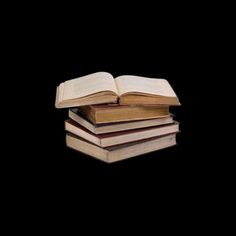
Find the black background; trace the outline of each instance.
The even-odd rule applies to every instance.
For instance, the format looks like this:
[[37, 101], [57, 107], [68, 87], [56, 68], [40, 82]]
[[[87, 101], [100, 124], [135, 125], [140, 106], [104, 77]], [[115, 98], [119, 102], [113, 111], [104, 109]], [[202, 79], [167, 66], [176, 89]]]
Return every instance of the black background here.
[[[129, 190], [153, 191], [160, 185], [167, 186], [171, 185], [178, 186], [182, 183], [186, 183], [190, 186], [207, 175], [210, 160], [203, 154], [209, 148], [208, 135], [210, 129], [206, 111], [211, 103], [208, 86], [213, 81], [206, 69], [209, 68], [208, 57], [211, 52], [211, 39], [207, 37], [208, 31], [208, 23], [199, 21], [193, 11], [175, 14], [175, 9], [164, 11], [153, 8], [150, 12], [143, 9], [138, 11], [122, 8], [119, 12], [103, 10], [98, 15], [88, 11], [85, 15], [79, 14], [77, 7], [75, 12], [66, 17], [58, 12], [50, 11], [46, 13], [20, 32], [12, 47], [16, 47], [16, 59], [20, 66], [14, 69], [22, 78], [16, 77], [16, 84], [23, 87], [20, 93], [20, 102], [28, 106], [14, 106], [14, 112], [18, 112], [24, 122], [21, 132], [25, 145], [19, 144], [19, 150], [23, 150], [23, 157], [17, 161], [26, 168], [26, 179], [30, 180], [31, 175], [36, 175], [39, 182], [46, 180], [53, 184], [64, 183], [80, 188], [84, 187], [93, 191], [113, 191], [123, 194]], [[127, 74], [161, 78], [166, 78], [171, 84], [179, 98], [182, 106], [170, 108], [180, 123], [181, 132], [177, 137], [178, 146], [133, 158], [120, 162], [108, 165], [78, 152], [66, 148], [65, 141], [64, 121], [67, 117], [67, 109], [55, 109], [55, 102], [56, 86], [66, 80], [96, 72], [105, 71], [111, 73], [114, 77]], [[26, 30], [27, 37], [20, 38]], [[29, 17], [23, 23], [28, 24]]]
[[[192, 59], [196, 54], [198, 49], [193, 46], [189, 45], [189, 39], [185, 39], [185, 36], [178, 38], [175, 34], [180, 35], [184, 32], [179, 31], [172, 34], [167, 34], [165, 30], [158, 33], [149, 34], [144, 31], [131, 32], [127, 31], [122, 33], [118, 31], [111, 35], [109, 29], [102, 29], [90, 34], [87, 38], [85, 33], [76, 36], [71, 36], [69, 40], [55, 48], [52, 42], [53, 51], [49, 51], [49, 58], [46, 59], [47, 64], [42, 63], [45, 67], [41, 79], [41, 92], [40, 100], [41, 106], [37, 109], [37, 113], [40, 113], [39, 126], [41, 148], [45, 154], [42, 159], [37, 160], [46, 166], [58, 166], [62, 172], [69, 171], [69, 174], [74, 174], [87, 179], [93, 179], [102, 178], [120, 181], [120, 179], [156, 179], [173, 176], [176, 174], [181, 176], [185, 172], [189, 174], [193, 171], [197, 169], [199, 162], [204, 161], [195, 155], [203, 145], [199, 140], [201, 117], [199, 117], [199, 111], [202, 107], [196, 91], [196, 81], [199, 81], [198, 72], [199, 68]], [[54, 106], [56, 86], [65, 80], [96, 72], [98, 71], [105, 71], [110, 72], [113, 76], [117, 76], [127, 74], [151, 77], [159, 77], [168, 79], [175, 90], [182, 104], [182, 107], [174, 107], [170, 110], [176, 115], [176, 120], [180, 122], [181, 133], [177, 136], [178, 146], [157, 152], [130, 159], [122, 162], [109, 165], [105, 164], [79, 153], [65, 147], [65, 140], [64, 121], [67, 117], [67, 109], [56, 110]]]
[[[220, 129], [224, 129], [222, 117], [215, 116], [225, 104], [218, 91], [227, 91], [225, 72], [221, 73], [223, 63], [219, 63], [220, 51], [218, 40], [221, 21], [214, 18], [213, 13], [220, 15], [219, 11], [214, 11], [213, 7], [171, 3], [168, 7], [134, 4], [130, 6], [126, 4], [120, 5], [113, 3], [104, 7], [99, 1], [98, 6], [94, 3], [87, 7], [77, 6], [69, 8], [59, 3], [52, 6], [25, 6], [26, 14], [19, 10], [23, 5], [11, 12], [14, 17], [6, 26], [2, 45], [6, 52], [3, 62], [10, 62], [3, 80], [10, 83], [2, 89], [10, 92], [9, 96], [5, 96], [2, 103], [3, 119], [2, 128], [8, 130], [5, 138], [7, 151], [0, 161], [8, 161], [9, 165], [1, 165], [6, 172], [4, 177], [12, 207], [21, 207], [19, 220], [25, 210], [25, 204], [30, 206], [30, 216], [41, 211], [51, 224], [52, 216], [46, 212], [56, 213], [63, 219], [72, 216], [71, 213], [61, 216], [62, 210], [71, 210], [86, 223], [98, 219], [102, 220], [102, 225], [115, 224], [115, 231], [126, 224], [136, 229], [144, 224], [146, 218], [152, 223], [155, 229], [159, 226], [158, 213], [164, 208], [161, 217], [170, 227], [170, 214], [175, 219], [183, 219], [179, 216], [184, 213], [185, 219], [181, 223], [185, 225], [191, 224], [191, 212], [200, 213], [201, 218], [207, 218], [206, 210], [214, 214], [219, 209], [213, 204], [220, 191], [224, 193], [234, 172], [228, 172], [222, 163], [228, 155], [228, 149], [220, 150], [223, 136], [219, 135]], [[183, 106], [170, 108], [180, 123], [181, 133], [177, 135], [177, 146], [155, 152], [112, 164], [106, 164], [78, 152], [68, 149], [65, 145], [64, 121], [67, 117], [67, 109], [55, 109], [56, 87], [63, 81], [100, 71], [110, 72], [114, 77], [126, 74], [165, 78], [171, 83]], [[85, 230], [97, 228], [91, 224]], [[225, 171], [230, 176], [224, 181]], [[134, 225], [130, 224], [133, 218], [137, 220]], [[35, 205], [40, 211], [35, 211]], [[100, 214], [105, 212], [105, 218]], [[10, 121], [7, 126], [5, 120]], [[202, 203], [208, 204], [206, 208]]]
[[[2, 21], [3, 25], [2, 42], [1, 94], [3, 98], [1, 103], [2, 117], [1, 131], [7, 130], [6, 135], [2, 133], [1, 171], [3, 169], [3, 195], [7, 201], [2, 204], [8, 208], [3, 218], [11, 221], [8, 230], [26, 228], [36, 225], [34, 229], [39, 230], [45, 224], [61, 230], [68, 218], [71, 226], [75, 223], [77, 231], [85, 227], [86, 231], [99, 230], [104, 226], [108, 232], [110, 225], [112, 232], [120, 230], [127, 232], [126, 225], [133, 230], [159, 230], [164, 222], [166, 230], [188, 230], [187, 226], [194, 230], [201, 230], [201, 225], [208, 226], [210, 230], [224, 227], [222, 217], [227, 221], [227, 229], [232, 219], [228, 219], [225, 211], [233, 207], [229, 205], [233, 189], [234, 170], [229, 170], [234, 156], [229, 149], [234, 140], [221, 134], [221, 130], [233, 132], [233, 116], [226, 107], [232, 99], [228, 82], [235, 77], [226, 75], [234, 60], [225, 62], [229, 55], [223, 55], [225, 51], [233, 54], [229, 44], [233, 37], [227, 37], [227, 30], [233, 32], [232, 21], [235, 14], [225, 11], [221, 3], [202, 3], [166, 2], [167, 6], [148, 3], [132, 2], [103, 4], [99, 2], [86, 2], [89, 6], [73, 5], [68, 6], [64, 3], [10, 3], [9, 12], [3, 8]], [[115, 76], [127, 74], [151, 77], [162, 77], [168, 79], [179, 98], [182, 106], [171, 109], [180, 123], [181, 132], [177, 137], [177, 146], [109, 165], [65, 147], [64, 121], [67, 117], [67, 109], [56, 109], [54, 105], [57, 85], [66, 80], [92, 73], [105, 70]], [[224, 100], [225, 93], [231, 97]], [[73, 227], [66, 227], [67, 233]], [[53, 220], [57, 221], [54, 227]]]

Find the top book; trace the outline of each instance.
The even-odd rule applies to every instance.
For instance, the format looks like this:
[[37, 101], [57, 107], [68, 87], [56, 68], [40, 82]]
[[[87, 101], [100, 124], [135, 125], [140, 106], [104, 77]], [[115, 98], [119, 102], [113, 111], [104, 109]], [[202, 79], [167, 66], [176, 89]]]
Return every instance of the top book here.
[[125, 75], [114, 78], [110, 73], [104, 72], [99, 72], [66, 81], [57, 87], [55, 107], [57, 108], [61, 108], [83, 106], [88, 105], [108, 103], [118, 103], [122, 105], [180, 105], [178, 98], [167, 80], [163, 79], [142, 77], [130, 75]]

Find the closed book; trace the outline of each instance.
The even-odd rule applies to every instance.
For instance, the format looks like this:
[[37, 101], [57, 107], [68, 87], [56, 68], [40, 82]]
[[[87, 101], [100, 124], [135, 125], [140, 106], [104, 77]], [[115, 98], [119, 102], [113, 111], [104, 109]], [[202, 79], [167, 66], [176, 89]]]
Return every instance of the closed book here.
[[136, 156], [148, 153], [176, 145], [176, 133], [161, 136], [156, 138], [152, 138], [131, 143], [118, 145], [110, 147], [102, 148], [75, 135], [68, 133], [66, 136], [66, 142], [67, 146], [73, 149], [81, 152], [88, 155], [105, 162], [110, 163], [127, 159]]
[[117, 132], [126, 130], [130, 130], [148, 127], [157, 126], [173, 123], [173, 117], [169, 116], [161, 118], [157, 118], [144, 120], [139, 120], [120, 122], [111, 123], [99, 124], [94, 124], [90, 121], [84, 116], [80, 113], [78, 108], [74, 108], [69, 110], [69, 118], [70, 118], [82, 126], [90, 131], [95, 134], [99, 134]]
[[157, 118], [169, 117], [170, 115], [168, 106], [126, 106], [114, 104], [115, 105], [108, 104], [106, 105], [98, 105], [84, 106], [77, 108], [80, 113], [94, 124], [99, 124], [115, 122], [132, 121], [139, 120], [143, 120]]
[[179, 131], [179, 126], [178, 122], [171, 124], [164, 125], [138, 129], [111, 133], [105, 134], [97, 134], [97, 135], [89, 131], [74, 121], [70, 119], [65, 121], [65, 130], [78, 136], [90, 142], [102, 147], [106, 147], [120, 144], [124, 143], [128, 143], [140, 140], [146, 139], [163, 135], [171, 133], [175, 133]]

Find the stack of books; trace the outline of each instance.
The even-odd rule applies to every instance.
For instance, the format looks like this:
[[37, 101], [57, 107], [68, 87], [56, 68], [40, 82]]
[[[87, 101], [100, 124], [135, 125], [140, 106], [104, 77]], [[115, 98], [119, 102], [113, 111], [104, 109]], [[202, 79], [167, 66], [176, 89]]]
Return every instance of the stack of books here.
[[106, 72], [98, 72], [93, 74], [70, 80], [60, 84], [57, 88], [56, 103], [56, 108], [69, 108], [69, 119], [65, 120], [66, 140], [67, 146], [71, 148], [108, 163], [122, 160], [176, 145], [176, 135], [179, 131], [179, 123], [173, 120], [173, 117], [169, 111], [169, 106], [180, 106], [178, 98], [167, 80], [163, 79], [149, 78], [129, 75], [115, 78], [110, 74]]

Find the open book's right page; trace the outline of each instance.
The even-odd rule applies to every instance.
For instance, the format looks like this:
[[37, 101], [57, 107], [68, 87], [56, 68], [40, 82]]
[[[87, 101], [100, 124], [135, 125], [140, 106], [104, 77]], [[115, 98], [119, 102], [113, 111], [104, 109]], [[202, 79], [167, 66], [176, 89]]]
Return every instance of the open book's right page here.
[[166, 79], [159, 79], [136, 76], [126, 75], [124, 76], [120, 76], [115, 79], [117, 87], [119, 91], [120, 96], [126, 93], [134, 92], [141, 93], [156, 95], [170, 97], [177, 97], [175, 93]]
[[146, 96], [172, 98], [176, 98], [177, 100], [177, 97], [175, 93], [170, 85], [166, 79], [149, 78], [145, 77], [126, 75], [124, 76], [120, 76], [115, 79], [119, 94], [120, 97], [124, 97], [124, 95]]

